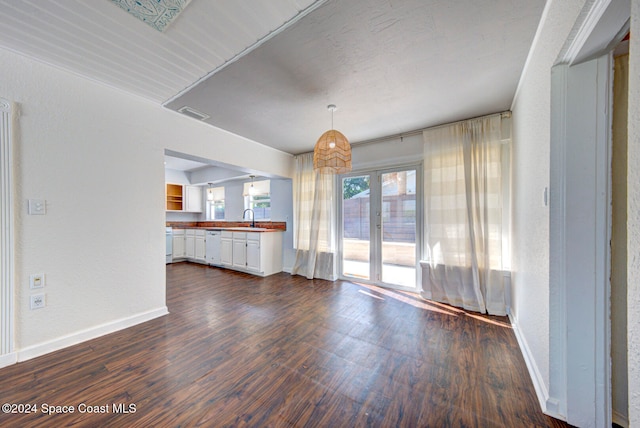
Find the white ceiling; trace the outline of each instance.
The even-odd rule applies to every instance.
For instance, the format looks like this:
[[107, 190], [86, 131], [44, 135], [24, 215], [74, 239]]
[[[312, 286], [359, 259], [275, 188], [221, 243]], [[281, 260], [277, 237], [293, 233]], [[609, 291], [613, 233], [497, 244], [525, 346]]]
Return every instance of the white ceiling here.
[[171, 98], [296, 16], [311, 4], [314, 0], [192, 0], [186, 8], [164, 32], [157, 31], [108, 0], [55, 0], [51, 1], [31, 0], [0, 0], [0, 45], [12, 50], [160, 103]]
[[211, 116], [206, 122], [292, 154], [311, 151], [318, 136], [332, 125], [326, 105], [337, 104], [334, 123], [353, 143], [467, 118], [509, 109], [545, 3], [541, 0], [273, 0], [192, 0], [183, 12], [162, 32], [155, 30], [107, 0], [55, 0], [0, 0], [0, 46], [176, 109], [187, 105]]

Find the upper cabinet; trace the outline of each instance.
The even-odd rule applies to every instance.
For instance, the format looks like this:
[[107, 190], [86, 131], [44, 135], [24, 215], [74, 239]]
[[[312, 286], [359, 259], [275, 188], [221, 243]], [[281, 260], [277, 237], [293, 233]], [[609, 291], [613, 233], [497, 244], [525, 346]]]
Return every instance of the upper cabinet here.
[[175, 184], [166, 184], [166, 211], [183, 211], [183, 190], [184, 186]]
[[185, 186], [186, 200], [184, 208], [184, 211], [193, 212], [202, 212], [202, 188], [197, 186]]
[[201, 187], [166, 183], [166, 210], [169, 211], [195, 212], [196, 213], [202, 212], [202, 208], [203, 204], [202, 199], [202, 191]]

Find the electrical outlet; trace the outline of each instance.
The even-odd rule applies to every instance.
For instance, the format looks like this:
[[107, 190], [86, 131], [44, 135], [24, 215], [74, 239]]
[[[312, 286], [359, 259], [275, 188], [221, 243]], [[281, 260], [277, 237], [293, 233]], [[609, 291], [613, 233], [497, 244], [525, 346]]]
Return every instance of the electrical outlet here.
[[31, 275], [30, 276], [30, 288], [32, 289], [36, 289], [43, 288], [45, 285], [45, 275], [43, 274], [33, 274]]
[[32, 310], [42, 308], [46, 306], [45, 295], [43, 292], [42, 294], [38, 294], [30, 296], [30, 309]]
[[29, 199], [28, 202], [28, 214], [31, 215], [45, 215], [46, 213], [46, 201], [41, 199]]

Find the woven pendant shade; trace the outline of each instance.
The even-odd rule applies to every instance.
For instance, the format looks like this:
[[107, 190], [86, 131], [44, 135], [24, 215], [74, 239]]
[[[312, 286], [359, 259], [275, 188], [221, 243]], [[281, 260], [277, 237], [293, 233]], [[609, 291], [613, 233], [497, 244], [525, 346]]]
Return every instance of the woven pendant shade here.
[[[315, 145], [313, 160], [314, 170], [322, 174], [342, 174], [352, 171], [351, 150], [350, 145], [346, 137], [339, 131], [331, 129], [322, 134]], [[332, 127], [333, 129], [333, 112], [335, 109], [335, 105], [331, 105], [327, 108], [332, 111]]]

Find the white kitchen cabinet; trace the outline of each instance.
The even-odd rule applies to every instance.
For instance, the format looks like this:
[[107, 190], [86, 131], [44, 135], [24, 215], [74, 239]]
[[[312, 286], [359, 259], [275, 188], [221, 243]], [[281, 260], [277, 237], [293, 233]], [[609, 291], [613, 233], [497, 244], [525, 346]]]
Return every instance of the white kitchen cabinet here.
[[221, 236], [221, 244], [220, 248], [221, 264], [225, 266], [233, 266], [233, 232], [227, 231], [222, 231]]
[[199, 213], [203, 211], [203, 192], [202, 187], [177, 184], [166, 183], [166, 211], [178, 211]]
[[172, 229], [172, 260], [180, 259], [185, 257], [185, 229]]
[[246, 244], [247, 242], [246, 237], [247, 233], [243, 232], [233, 232], [233, 267], [242, 269], [246, 269]]
[[[251, 272], [261, 276], [266, 276], [277, 273], [282, 271], [283, 264], [282, 247], [283, 232], [256, 232], [247, 235], [258, 235], [254, 238], [259, 239], [259, 254], [254, 256], [255, 263], [259, 263], [259, 269]], [[248, 236], [247, 243], [254, 241], [253, 237]]]
[[193, 212], [202, 212], [202, 198], [203, 192], [201, 187], [197, 186], [185, 186], [185, 190], [186, 198], [185, 204], [184, 211]]
[[267, 276], [282, 271], [282, 232], [233, 232], [233, 268], [258, 275], [263, 276]]
[[194, 259], [195, 257], [195, 230], [191, 229], [187, 229], [185, 232], [185, 253], [186, 257], [190, 259]]
[[185, 257], [191, 260], [204, 263], [206, 261], [205, 256], [205, 229], [186, 229], [185, 234]]
[[246, 248], [246, 266], [248, 270], [257, 272], [261, 271], [260, 255], [261, 233], [251, 232], [253, 233], [247, 233]]
[[282, 271], [282, 232], [250, 232], [226, 230], [222, 230], [216, 233], [216, 240], [215, 249], [219, 248], [219, 255], [207, 255], [207, 239], [211, 240], [209, 246], [213, 250], [213, 240], [206, 237], [207, 233], [204, 229], [190, 229], [182, 230], [174, 229], [174, 258], [185, 258], [196, 262], [213, 264], [261, 276], [267, 276]]
[[195, 246], [194, 253], [195, 253], [194, 257], [196, 261], [201, 262], [206, 262], [206, 253], [205, 255], [206, 250], [205, 243], [205, 230], [200, 229], [195, 231]]

